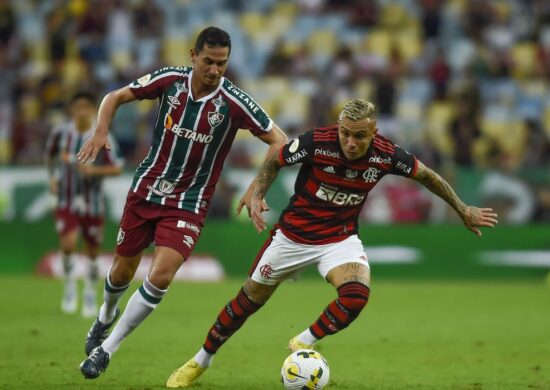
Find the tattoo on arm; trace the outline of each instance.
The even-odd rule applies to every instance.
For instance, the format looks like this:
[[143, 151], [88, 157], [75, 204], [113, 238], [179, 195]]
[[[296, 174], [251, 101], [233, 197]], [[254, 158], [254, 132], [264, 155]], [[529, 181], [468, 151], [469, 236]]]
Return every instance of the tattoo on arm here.
[[275, 179], [277, 175], [280, 168], [278, 161], [278, 157], [277, 153], [274, 153], [266, 159], [260, 169], [256, 178], [256, 184], [254, 194], [255, 197], [263, 199], [268, 190]]
[[433, 193], [437, 195], [447, 202], [461, 217], [463, 216], [467, 207], [458, 196], [449, 184], [438, 174], [431, 169], [422, 164], [418, 172], [414, 177], [414, 179], [421, 183]]

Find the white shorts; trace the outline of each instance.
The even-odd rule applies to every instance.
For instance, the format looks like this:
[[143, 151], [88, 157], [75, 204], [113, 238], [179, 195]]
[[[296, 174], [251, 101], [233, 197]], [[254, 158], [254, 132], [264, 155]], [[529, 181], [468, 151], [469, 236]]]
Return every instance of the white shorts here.
[[265, 249], [251, 275], [252, 280], [262, 284], [275, 285], [290, 277], [295, 278], [306, 267], [315, 263], [320, 274], [324, 279], [330, 270], [340, 265], [348, 263], [360, 263], [369, 267], [368, 260], [361, 241], [357, 235], [353, 235], [340, 242], [321, 245], [313, 245], [297, 243], [286, 237], [281, 230], [277, 229], [270, 244]]

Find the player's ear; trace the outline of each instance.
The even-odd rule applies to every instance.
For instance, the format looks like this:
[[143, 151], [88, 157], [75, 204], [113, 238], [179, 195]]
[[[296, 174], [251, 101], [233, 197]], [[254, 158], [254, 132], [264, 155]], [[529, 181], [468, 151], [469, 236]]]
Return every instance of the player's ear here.
[[194, 65], [196, 61], [196, 57], [197, 55], [193, 47], [192, 49], [191, 47], [190, 52], [191, 61]]

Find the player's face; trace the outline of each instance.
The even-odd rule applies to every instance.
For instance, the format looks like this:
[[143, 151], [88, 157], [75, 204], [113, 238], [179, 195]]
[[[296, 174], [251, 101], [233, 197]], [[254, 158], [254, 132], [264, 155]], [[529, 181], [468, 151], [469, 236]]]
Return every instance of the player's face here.
[[345, 117], [338, 121], [338, 130], [340, 146], [345, 156], [348, 160], [357, 160], [365, 155], [371, 142], [377, 131], [376, 124], [376, 120], [372, 119], [364, 119], [357, 121], [353, 121]]
[[71, 116], [76, 123], [84, 127], [89, 126], [93, 119], [96, 111], [95, 105], [87, 99], [81, 98], [76, 100], [72, 103], [70, 108]]
[[224, 74], [228, 66], [229, 48], [225, 47], [209, 47], [206, 43], [200, 53], [196, 53], [194, 49], [191, 49], [191, 57], [193, 64], [193, 78], [198, 80], [207, 87], [217, 87], [221, 78]]

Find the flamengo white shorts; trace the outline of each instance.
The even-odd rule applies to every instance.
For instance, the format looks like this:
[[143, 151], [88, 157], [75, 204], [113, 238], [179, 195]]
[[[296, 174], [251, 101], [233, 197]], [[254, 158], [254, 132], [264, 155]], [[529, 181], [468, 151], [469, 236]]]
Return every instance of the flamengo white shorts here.
[[277, 229], [270, 244], [262, 254], [251, 276], [252, 280], [262, 284], [275, 285], [290, 277], [295, 278], [303, 269], [312, 264], [316, 264], [320, 275], [325, 278], [329, 271], [337, 266], [348, 263], [360, 263], [369, 267], [368, 260], [361, 241], [356, 234], [340, 242], [321, 245], [313, 245], [297, 243], [286, 237], [281, 230]]

